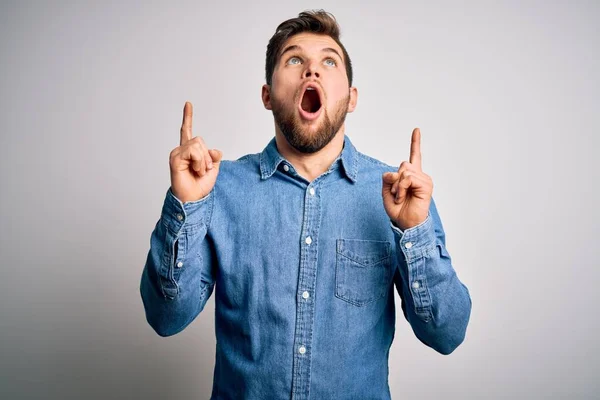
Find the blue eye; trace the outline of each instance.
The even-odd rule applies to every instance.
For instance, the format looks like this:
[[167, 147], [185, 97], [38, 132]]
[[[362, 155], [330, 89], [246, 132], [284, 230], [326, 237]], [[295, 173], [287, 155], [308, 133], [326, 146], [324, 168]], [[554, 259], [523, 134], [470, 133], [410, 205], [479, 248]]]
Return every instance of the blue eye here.
[[301, 63], [301, 61], [298, 57], [294, 56], [295, 57], [291, 57], [288, 61], [288, 64], [297, 65]]
[[325, 64], [329, 66], [333, 66], [332, 67], [337, 65], [336, 61], [330, 58], [325, 60]]

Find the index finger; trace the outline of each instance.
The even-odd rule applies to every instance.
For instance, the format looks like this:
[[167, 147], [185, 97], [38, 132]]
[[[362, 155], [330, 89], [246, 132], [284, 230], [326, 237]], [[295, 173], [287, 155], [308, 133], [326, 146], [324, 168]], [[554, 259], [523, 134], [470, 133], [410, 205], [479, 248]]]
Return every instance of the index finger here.
[[419, 128], [415, 128], [412, 133], [411, 145], [410, 152], [410, 157], [409, 162], [415, 166], [420, 170], [421, 168], [421, 152], [420, 145], [421, 137]]
[[182, 125], [180, 133], [180, 145], [182, 145], [188, 141], [192, 139], [192, 120], [193, 110], [191, 102], [186, 102], [184, 106], [183, 114], [183, 118]]

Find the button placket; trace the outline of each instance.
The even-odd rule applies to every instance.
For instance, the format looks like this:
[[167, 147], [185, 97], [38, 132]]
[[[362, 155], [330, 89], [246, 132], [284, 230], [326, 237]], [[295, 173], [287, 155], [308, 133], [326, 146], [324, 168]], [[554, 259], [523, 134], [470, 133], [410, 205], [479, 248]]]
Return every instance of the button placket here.
[[303, 221], [300, 240], [300, 259], [298, 289], [296, 321], [296, 334], [294, 338], [294, 345], [295, 359], [293, 368], [292, 391], [292, 398], [299, 396], [303, 398], [308, 395], [310, 382], [312, 334], [314, 323], [314, 315], [315, 301], [310, 297], [315, 295], [317, 262], [318, 232], [320, 212], [320, 196], [316, 196], [317, 190], [312, 182], [305, 190], [303, 213], [305, 217]]

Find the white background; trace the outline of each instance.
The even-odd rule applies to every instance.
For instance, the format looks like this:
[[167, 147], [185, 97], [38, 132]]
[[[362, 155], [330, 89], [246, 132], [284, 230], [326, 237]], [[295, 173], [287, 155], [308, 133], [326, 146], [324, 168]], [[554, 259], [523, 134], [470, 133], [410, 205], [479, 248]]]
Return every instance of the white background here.
[[169, 183], [168, 154], [178, 143], [184, 101], [194, 103], [194, 132], [229, 159], [261, 151], [274, 133], [272, 114], [261, 106], [266, 45], [278, 24], [306, 9], [323, 8], [337, 16], [354, 68], [359, 95], [357, 110], [347, 118], [347, 133], [360, 151], [395, 165], [408, 158], [412, 128], [421, 127], [424, 171], [434, 178], [434, 192], [455, 269], [472, 294], [473, 311], [465, 342], [450, 356], [442, 356], [418, 342], [398, 307], [397, 331], [390, 355], [390, 385], [394, 399], [595, 398], [599, 393], [599, 263], [598, 162], [600, 112], [599, 2], [430, 2], [334, 2], [192, 2], [188, 3], [110, 2], [2, 2], [0, 6], [0, 257], [0, 394], [1, 398], [122, 399], [189, 399], [210, 397], [214, 359], [214, 303], [211, 297], [204, 312], [183, 332], [167, 339], [158, 337], [146, 322], [139, 292], [139, 279]]

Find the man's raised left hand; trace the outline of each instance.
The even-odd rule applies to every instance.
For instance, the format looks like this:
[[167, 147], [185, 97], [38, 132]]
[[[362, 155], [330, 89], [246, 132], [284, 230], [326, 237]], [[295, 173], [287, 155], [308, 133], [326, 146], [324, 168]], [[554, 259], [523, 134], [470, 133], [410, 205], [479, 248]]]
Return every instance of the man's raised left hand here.
[[409, 161], [403, 161], [400, 166], [397, 172], [387, 172], [383, 174], [382, 194], [385, 209], [389, 217], [402, 231], [413, 227], [425, 221], [428, 215], [433, 189], [433, 182], [430, 176], [424, 173], [421, 168], [421, 152], [420, 148], [421, 136], [419, 128], [415, 128], [412, 133], [412, 136]]

